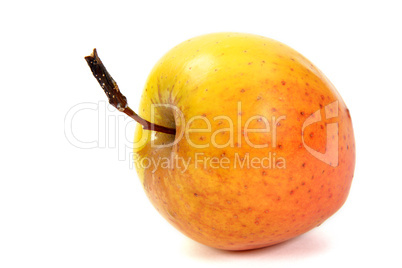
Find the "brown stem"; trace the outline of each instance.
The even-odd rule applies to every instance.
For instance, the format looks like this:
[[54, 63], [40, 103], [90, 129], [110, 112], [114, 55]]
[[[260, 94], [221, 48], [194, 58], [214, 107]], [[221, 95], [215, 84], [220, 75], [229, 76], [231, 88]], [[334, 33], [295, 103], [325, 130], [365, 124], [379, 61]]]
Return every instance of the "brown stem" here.
[[135, 120], [144, 127], [143, 129], [155, 131], [174, 135], [177, 131], [174, 129], [162, 126], [152, 123], [144, 119], [139, 116], [128, 106], [126, 97], [121, 93], [117, 84], [108, 72], [102, 62], [98, 56], [96, 49], [94, 49], [92, 55], [85, 57], [85, 58], [94, 76], [99, 83], [103, 89], [108, 98], [110, 104], [120, 111], [123, 112]]

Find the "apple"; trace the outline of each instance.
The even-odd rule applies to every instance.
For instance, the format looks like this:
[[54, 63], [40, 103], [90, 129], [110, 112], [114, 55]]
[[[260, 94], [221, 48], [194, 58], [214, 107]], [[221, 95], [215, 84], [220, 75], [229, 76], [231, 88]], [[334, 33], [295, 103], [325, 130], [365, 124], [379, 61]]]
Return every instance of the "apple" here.
[[[298, 52], [277, 41], [257, 35], [238, 33], [214, 33], [193, 38], [182, 43], [172, 49], [162, 57], [152, 70], [147, 80], [136, 117], [147, 122], [137, 126], [134, 141], [134, 160], [138, 174], [147, 196], [160, 214], [183, 234], [203, 244], [216, 248], [228, 250], [246, 250], [270, 246], [300, 235], [320, 225], [343, 205], [348, 195], [353, 176], [355, 163], [355, 143], [350, 113], [336, 89], [320, 70]], [[126, 98], [119, 110], [127, 112]]]

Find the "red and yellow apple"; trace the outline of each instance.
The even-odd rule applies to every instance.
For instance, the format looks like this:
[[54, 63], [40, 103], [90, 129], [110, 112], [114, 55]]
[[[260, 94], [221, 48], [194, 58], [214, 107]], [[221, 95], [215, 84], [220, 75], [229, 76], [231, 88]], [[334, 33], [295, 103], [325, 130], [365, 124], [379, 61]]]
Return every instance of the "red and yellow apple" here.
[[176, 129], [175, 135], [142, 129], [139, 124], [136, 130], [134, 145], [134, 158], [138, 174], [148, 197], [160, 214], [185, 235], [199, 242], [212, 247], [230, 250], [243, 250], [264, 247], [284, 241], [306, 232], [322, 223], [343, 205], [349, 193], [355, 165], [355, 145], [351, 119], [348, 109], [339, 94], [323, 73], [299, 53], [280, 42], [257, 35], [234, 33], [216, 33], [197, 37], [179, 44], [162, 57], [153, 69], [146, 83], [139, 107], [139, 116], [156, 124]]

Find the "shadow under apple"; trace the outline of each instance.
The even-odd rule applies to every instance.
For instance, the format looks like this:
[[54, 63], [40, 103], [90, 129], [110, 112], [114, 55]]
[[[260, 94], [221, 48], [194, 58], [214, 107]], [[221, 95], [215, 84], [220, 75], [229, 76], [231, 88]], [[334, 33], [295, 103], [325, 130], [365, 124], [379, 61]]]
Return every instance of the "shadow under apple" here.
[[312, 230], [309, 232], [284, 242], [268, 247], [250, 250], [240, 251], [228, 251], [212, 248], [201, 244], [192, 240], [188, 239], [183, 243], [183, 252], [190, 257], [206, 261], [219, 262], [231, 260], [248, 260], [252, 259], [269, 260], [295, 260], [302, 259], [322, 254], [329, 249], [329, 242], [323, 233], [318, 230]]

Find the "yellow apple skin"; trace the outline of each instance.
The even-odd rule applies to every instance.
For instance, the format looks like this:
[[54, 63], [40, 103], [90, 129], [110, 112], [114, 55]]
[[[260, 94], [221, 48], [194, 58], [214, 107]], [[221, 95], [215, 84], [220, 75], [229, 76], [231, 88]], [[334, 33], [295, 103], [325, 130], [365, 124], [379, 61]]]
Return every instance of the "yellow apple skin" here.
[[[318, 69], [298, 52], [279, 42], [262, 36], [238, 33], [215, 33], [197, 37], [179, 44], [162, 57], [150, 73], [140, 102], [139, 111], [140, 116], [155, 123], [177, 129], [176, 136], [144, 130], [139, 125], [136, 130], [134, 142], [134, 158], [138, 174], [148, 197], [160, 214], [185, 235], [199, 242], [212, 247], [229, 250], [244, 250], [264, 247], [282, 242], [304, 233], [321, 224], [341, 207], [347, 198], [353, 177], [355, 162], [355, 144], [350, 114], [344, 102], [334, 87]], [[187, 169], [183, 163], [163, 168], [156, 164], [158, 159], [172, 157], [191, 161]], [[265, 165], [233, 166], [242, 160], [261, 159], [271, 155], [271, 161], [265, 161]], [[181, 120], [180, 112], [167, 108], [156, 108], [154, 118], [151, 118], [151, 104], [169, 104], [178, 108], [186, 121]], [[320, 160], [308, 151], [307, 146], [327, 156]], [[311, 116], [322, 116], [315, 123], [305, 127], [306, 120]], [[338, 141], [335, 150], [330, 150], [326, 144], [332, 141]], [[155, 144], [171, 144], [175, 138], [176, 144], [162, 148], [155, 148]], [[216, 164], [216, 159], [225, 159], [229, 164]], [[329, 133], [329, 124], [337, 127], [336, 132]], [[215, 163], [208, 163], [207, 157], [214, 158]], [[329, 110], [337, 116], [328, 117]], [[258, 133], [254, 129], [269, 129]], [[332, 164], [324, 159], [336, 159]]]

